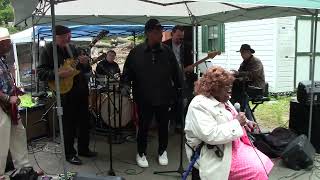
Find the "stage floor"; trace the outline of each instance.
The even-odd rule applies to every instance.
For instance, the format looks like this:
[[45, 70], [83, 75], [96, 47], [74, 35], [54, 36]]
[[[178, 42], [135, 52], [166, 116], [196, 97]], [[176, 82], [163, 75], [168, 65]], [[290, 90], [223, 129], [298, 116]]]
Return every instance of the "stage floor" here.
[[[179, 163], [179, 157], [180, 147], [179, 149], [180, 138], [178, 134], [171, 133], [169, 137], [168, 156], [169, 162], [169, 166], [160, 166], [157, 161], [157, 137], [156, 133], [152, 132], [149, 139], [148, 154], [149, 168], [143, 169], [138, 167], [135, 162], [136, 150], [136, 144], [132, 138], [128, 138], [128, 140], [121, 144], [117, 144], [113, 145], [113, 169], [117, 176], [123, 177], [127, 180], [176, 180], [181, 179], [178, 173], [169, 173], [161, 175], [156, 175], [152, 173], [155, 171], [177, 170]], [[50, 140], [43, 139], [43, 140], [34, 141], [29, 146], [29, 158], [36, 169], [39, 169], [38, 165], [48, 174], [58, 174], [63, 172], [62, 164], [61, 151], [60, 145]], [[109, 145], [107, 139], [107, 137], [99, 135], [93, 135], [91, 138], [90, 148], [93, 149], [99, 153], [97, 157], [92, 159], [81, 157], [84, 165], [78, 166], [72, 165], [66, 162], [67, 171], [86, 173], [101, 176], [107, 176], [109, 168]], [[270, 175], [270, 180], [287, 179], [305, 180], [306, 179], [320, 179], [320, 169], [314, 168], [308, 171], [303, 170], [299, 171], [295, 171], [284, 167], [280, 159], [273, 159], [275, 165]], [[187, 164], [186, 156], [183, 149], [183, 167], [186, 168]], [[319, 162], [315, 162], [316, 167], [318, 167], [320, 163]], [[318, 154], [316, 159], [319, 159]]]

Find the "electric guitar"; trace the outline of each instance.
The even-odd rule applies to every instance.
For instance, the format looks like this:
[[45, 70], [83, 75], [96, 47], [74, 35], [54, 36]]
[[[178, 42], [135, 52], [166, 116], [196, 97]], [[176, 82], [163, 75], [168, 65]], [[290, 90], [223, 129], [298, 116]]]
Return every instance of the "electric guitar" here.
[[209, 59], [211, 59], [218, 55], [222, 54], [221, 53], [220, 51], [210, 51], [212, 52], [208, 52], [207, 56], [204, 58], [190, 65], [189, 65], [185, 68], [184, 69], [185, 74], [187, 72], [191, 72], [188, 70], [192, 69], [193, 71], [194, 67], [195, 67]]
[[[13, 125], [18, 125], [19, 116], [18, 113], [18, 105], [16, 104], [12, 104], [9, 102], [5, 103], [5, 102], [0, 101], [0, 106], [5, 113], [9, 116], [10, 116], [11, 121]], [[16, 86], [14, 82], [13, 92], [14, 96], [18, 96], [23, 94], [22, 91], [20, 91]], [[4, 94], [2, 93], [4, 92], [0, 91], [0, 95]]]
[[[72, 89], [73, 85], [73, 78], [81, 72], [77, 69], [76, 68], [80, 61], [74, 58], [69, 58], [65, 60], [63, 66], [58, 69], [70, 69], [72, 70], [72, 74], [68, 77], [64, 78], [60, 78], [60, 93], [63, 94], [67, 93], [68, 92]], [[90, 44], [89, 46], [90, 48], [94, 46], [94, 44], [104, 37], [108, 32], [109, 31], [101, 31], [97, 36]], [[56, 91], [55, 82], [55, 80], [48, 82], [48, 85], [51, 90]], [[91, 65], [101, 60], [106, 57], [106, 54], [102, 54], [102, 55], [92, 62], [89, 64]], [[72, 57], [72, 54], [69, 55]]]

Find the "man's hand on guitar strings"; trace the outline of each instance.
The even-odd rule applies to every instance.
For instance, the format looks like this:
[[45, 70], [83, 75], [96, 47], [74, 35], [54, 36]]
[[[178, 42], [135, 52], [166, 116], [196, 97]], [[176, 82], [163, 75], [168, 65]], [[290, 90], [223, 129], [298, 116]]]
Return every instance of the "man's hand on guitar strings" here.
[[90, 59], [88, 56], [80, 55], [78, 58], [79, 62], [82, 64], [88, 64], [88, 63]]
[[71, 68], [63, 68], [59, 69], [59, 73], [58, 71], [59, 77], [64, 78], [71, 76], [73, 71]]

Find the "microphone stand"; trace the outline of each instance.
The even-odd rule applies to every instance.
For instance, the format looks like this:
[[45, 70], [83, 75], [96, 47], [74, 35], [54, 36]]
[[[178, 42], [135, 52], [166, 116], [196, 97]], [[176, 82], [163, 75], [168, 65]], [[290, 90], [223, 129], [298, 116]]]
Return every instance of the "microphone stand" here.
[[[178, 97], [177, 99], [178, 109], [177, 111], [179, 112], [181, 120], [181, 125], [183, 129], [185, 125], [185, 108], [186, 104], [184, 102], [184, 98], [185, 94], [184, 91], [186, 90], [186, 86], [185, 77], [183, 70], [183, 64], [180, 64], [177, 59], [177, 67], [176, 67], [178, 75], [178, 80], [180, 83], [181, 87], [179, 88], [178, 89]], [[163, 171], [154, 171], [154, 174], [160, 174], [173, 173], [177, 173], [182, 177], [184, 172], [183, 163], [183, 152], [184, 136], [184, 132], [182, 129], [180, 132], [180, 140], [179, 165], [177, 170]], [[180, 109], [180, 113], [179, 111]]]
[[[183, 64], [180, 64], [177, 59], [177, 66], [178, 78], [181, 83], [181, 85], [182, 87], [178, 89], [179, 93], [178, 91], [179, 96], [178, 98], [178, 102], [181, 108], [180, 113], [181, 117], [181, 123], [183, 129], [185, 125], [185, 108], [187, 104], [184, 103], [184, 95], [185, 95], [184, 91], [188, 89], [186, 89], [185, 75], [183, 71]], [[178, 169], [177, 170], [167, 171], [155, 171], [154, 174], [174, 173], [178, 173], [182, 178], [183, 176], [184, 171], [183, 164], [183, 152], [184, 136], [184, 132], [182, 129], [180, 132], [180, 152], [179, 157], [180, 157]], [[197, 37], [197, 30], [196, 30], [199, 23], [198, 22], [196, 18], [192, 13], [190, 9], [187, 4], [186, 2], [185, 5], [189, 14], [190, 20], [192, 23], [194, 30], [195, 36], [193, 37]], [[197, 59], [197, 57], [198, 56], [194, 55], [194, 59]]]
[[[109, 147], [109, 160], [110, 168], [108, 172], [108, 175], [115, 176], [115, 173], [113, 169], [113, 160], [112, 156], [113, 152], [112, 143], [112, 139], [113, 131], [111, 125], [111, 113], [110, 115], [111, 109], [110, 104], [110, 100], [108, 98], [108, 119], [109, 127], [110, 130], [108, 135]], [[108, 97], [109, 98], [110, 93], [109, 90], [109, 79], [108, 77], [107, 84], [108, 87], [107, 94]]]

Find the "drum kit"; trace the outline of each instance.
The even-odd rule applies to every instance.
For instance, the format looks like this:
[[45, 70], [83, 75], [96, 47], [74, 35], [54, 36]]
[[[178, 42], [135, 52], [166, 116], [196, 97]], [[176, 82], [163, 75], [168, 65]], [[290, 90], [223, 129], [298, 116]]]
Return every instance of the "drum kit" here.
[[132, 98], [130, 97], [122, 96], [120, 92], [120, 74], [110, 75], [103, 75], [95, 74], [90, 81], [89, 107], [90, 112], [95, 113], [95, 120], [96, 130], [104, 131], [108, 128], [116, 129], [121, 128], [127, 126], [131, 119], [132, 103]]

